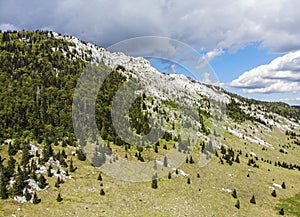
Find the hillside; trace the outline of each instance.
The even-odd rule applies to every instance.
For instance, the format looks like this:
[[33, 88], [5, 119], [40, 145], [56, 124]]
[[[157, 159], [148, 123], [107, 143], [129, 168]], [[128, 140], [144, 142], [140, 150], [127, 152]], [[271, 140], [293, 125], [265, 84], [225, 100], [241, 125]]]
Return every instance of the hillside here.
[[0, 212], [1, 216], [44, 216], [97, 216], [279, 216], [280, 212], [286, 216], [300, 216], [300, 110], [283, 103], [273, 103], [247, 99], [227, 92], [220, 88], [198, 82], [179, 74], [164, 74], [154, 69], [146, 59], [130, 57], [122, 53], [114, 53], [71, 36], [65, 36], [49, 31], [0, 32], [0, 118]]

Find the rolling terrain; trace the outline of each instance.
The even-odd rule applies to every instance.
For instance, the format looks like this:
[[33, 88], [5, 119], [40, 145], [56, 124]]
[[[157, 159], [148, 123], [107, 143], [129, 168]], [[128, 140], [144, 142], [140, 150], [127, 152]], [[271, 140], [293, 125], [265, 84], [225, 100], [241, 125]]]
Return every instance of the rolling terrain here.
[[146, 59], [131, 57], [121, 53], [115, 53], [73, 37], [47, 31], [0, 32], [0, 90], [0, 176], [0, 216], [119, 216], [300, 216], [300, 110], [283, 103], [257, 101], [226, 92], [222, 88], [202, 83], [180, 74], [164, 74], [154, 69]]

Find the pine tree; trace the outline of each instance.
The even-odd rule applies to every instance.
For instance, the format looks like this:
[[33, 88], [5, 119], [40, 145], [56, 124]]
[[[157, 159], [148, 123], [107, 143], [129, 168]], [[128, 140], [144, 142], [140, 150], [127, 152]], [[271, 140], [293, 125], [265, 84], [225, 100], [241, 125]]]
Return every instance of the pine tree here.
[[26, 187], [24, 194], [24, 195], [26, 199], [26, 201], [30, 201], [32, 197], [27, 188]]
[[286, 189], [286, 186], [284, 181], [281, 186], [282, 186], [282, 189]]
[[51, 165], [48, 167], [47, 174], [47, 176], [50, 177], [54, 176], [52, 175], [54, 174], [50, 171], [53, 169]]
[[37, 169], [36, 161], [34, 160], [31, 161], [30, 169], [31, 167], [31, 172], [35, 172]]
[[63, 149], [61, 154], [62, 156], [62, 157], [66, 159], [67, 157], [67, 156], [64, 149]]
[[10, 156], [14, 156], [17, 152], [17, 151], [11, 143], [11, 141], [8, 146], [8, 153]]
[[100, 181], [104, 180], [103, 179], [101, 173], [99, 173], [97, 180]]
[[23, 144], [22, 154], [21, 165], [26, 165], [28, 164], [30, 159], [29, 146], [28, 144]]
[[14, 175], [15, 171], [15, 165], [16, 161], [11, 155], [8, 161], [8, 164], [6, 170], [6, 175], [8, 179]]
[[64, 183], [60, 178], [58, 175], [57, 180], [55, 184], [55, 187], [58, 188], [60, 187], [60, 184]]
[[58, 180], [59, 184], [63, 184], [64, 182], [63, 178], [58, 177]]
[[82, 150], [83, 149], [77, 149], [76, 151], [78, 159], [81, 161], [85, 161], [86, 160], [86, 156]]
[[106, 195], [105, 194], [104, 188], [103, 190], [101, 187], [100, 194], [102, 196]]
[[282, 207], [279, 212], [280, 215], [284, 215], [284, 209]]
[[240, 201], [238, 199], [235, 205], [236, 208], [239, 209], [240, 209]]
[[25, 187], [27, 183], [25, 182], [26, 178], [25, 174], [24, 173], [20, 168], [19, 166], [18, 169], [18, 173], [16, 177], [15, 183], [13, 185], [13, 194], [15, 195], [19, 195], [20, 197], [23, 193], [23, 190]]
[[171, 179], [171, 172], [169, 171], [168, 175], [168, 179]]
[[271, 194], [274, 198], [275, 197], [277, 196], [276, 190], [274, 189]]
[[[1, 168], [0, 169], [0, 195], [1, 199], [7, 199], [8, 197], [8, 193], [5, 181], [3, 176], [3, 172], [1, 172]], [[1, 164], [0, 166], [1, 167]]]
[[56, 199], [57, 202], [61, 202], [63, 199], [60, 194], [61, 193], [59, 193]]
[[45, 181], [47, 181], [45, 177], [41, 174], [38, 181], [39, 181], [39, 184], [38, 184], [41, 189], [43, 189], [49, 184]]
[[158, 187], [157, 179], [152, 179], [152, 187], [153, 189], [157, 189]]
[[240, 155], [237, 155], [235, 161], [236, 163], [240, 163], [239, 156]]
[[194, 161], [191, 155], [190, 158], [189, 162], [190, 164], [194, 164]]
[[200, 178], [200, 174], [198, 172], [197, 174], [197, 178]]
[[73, 165], [73, 161], [71, 157], [69, 168], [70, 172], [75, 172], [77, 168], [78, 167], [74, 167]]
[[233, 198], [237, 198], [237, 193], [236, 189], [234, 189], [232, 194]]
[[38, 178], [36, 173], [34, 172], [32, 173], [30, 174], [32, 175], [30, 175], [33, 180], [38, 181]]
[[46, 144], [43, 149], [43, 155], [42, 160], [44, 163], [48, 161], [50, 157], [52, 157], [54, 153], [54, 152], [51, 145], [50, 144]]
[[39, 198], [38, 197], [36, 193], [36, 191], [33, 196], [33, 204], [37, 204], [41, 202], [41, 199]]
[[250, 203], [255, 204], [256, 204], [256, 200], [254, 195], [253, 195], [250, 201]]
[[188, 176], [187, 183], [187, 184], [191, 184], [190, 176], [189, 178]]
[[58, 182], [55, 182], [55, 186], [56, 188], [60, 188], [60, 186]]
[[61, 153], [57, 154], [57, 157], [56, 157], [59, 162], [61, 166], [65, 167], [69, 167], [68, 166], [65, 160], [65, 159]]

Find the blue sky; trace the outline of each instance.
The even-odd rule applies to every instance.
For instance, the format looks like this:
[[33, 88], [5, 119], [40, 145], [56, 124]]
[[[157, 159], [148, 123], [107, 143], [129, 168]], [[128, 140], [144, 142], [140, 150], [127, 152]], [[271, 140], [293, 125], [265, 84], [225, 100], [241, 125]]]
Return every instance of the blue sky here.
[[213, 59], [210, 63], [212, 67], [219, 76], [220, 81], [228, 83], [235, 79], [244, 72], [249, 70], [260, 65], [267, 64], [277, 57], [283, 55], [279, 53], [274, 53], [268, 52], [268, 50], [259, 46], [259, 43], [251, 43], [244, 48], [240, 49], [236, 52], [230, 52], [227, 50], [221, 55]]
[[[189, 66], [188, 69], [194, 74], [203, 74], [198, 78], [205, 82], [218, 80], [225, 89], [247, 97], [263, 100], [282, 101], [292, 104], [300, 105], [300, 31], [299, 27], [300, 19], [300, 1], [276, 0], [251, 0], [239, 1], [231, 0], [227, 1], [215, 0], [206, 1], [190, 0], [153, 0], [149, 1], [129, 0], [117, 0], [113, 1], [99, 0], [84, 1], [80, 0], [60, 0], [46, 1], [30, 0], [26, 1], [18, 0], [12, 0], [8, 1], [0, 0], [0, 29], [4, 30], [11, 29], [27, 29], [31, 30], [44, 29], [55, 31], [64, 34], [72, 35], [103, 47], [110, 47], [119, 42], [137, 37], [154, 36], [159, 39], [166, 37], [177, 41], [179, 43], [169, 43], [163, 40], [154, 40], [149, 44], [131, 44], [134, 49], [138, 47], [140, 55], [147, 54], [151, 51], [153, 56], [162, 56], [171, 59], [177, 56], [181, 66]], [[164, 71], [176, 73], [180, 73], [184, 70], [176, 65], [151, 59], [154, 66]], [[187, 64], [188, 55], [184, 57], [185, 53], [177, 47], [181, 42], [196, 50], [198, 54], [193, 53], [192, 48], [187, 50], [194, 54]], [[211, 68], [206, 65], [199, 73], [192, 68], [203, 64], [203, 59], [207, 60]], [[206, 71], [215, 76], [206, 76]]]

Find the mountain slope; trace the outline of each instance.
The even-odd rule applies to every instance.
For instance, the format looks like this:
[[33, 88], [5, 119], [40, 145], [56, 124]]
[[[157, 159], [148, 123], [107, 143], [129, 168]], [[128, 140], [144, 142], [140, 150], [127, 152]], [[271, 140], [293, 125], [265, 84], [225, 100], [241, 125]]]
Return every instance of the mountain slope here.
[[[289, 208], [289, 201], [298, 201], [292, 198], [300, 192], [299, 177], [300, 168], [299, 155], [300, 151], [299, 140], [299, 110], [282, 103], [259, 102], [228, 93], [219, 88], [191, 80], [183, 75], [163, 74], [154, 69], [146, 59], [127, 56], [122, 53], [113, 53], [70, 36], [62, 36], [56, 33], [44, 31], [1, 32], [0, 55], [2, 65], [0, 70], [1, 96], [0, 154], [4, 161], [0, 165], [1, 173], [0, 192], [3, 197], [5, 192], [9, 198], [1, 201], [0, 213], [5, 216], [12, 215], [31, 215], [34, 211], [46, 216], [59, 215], [60, 211], [70, 216], [100, 216], [182, 216], [234, 216], [277, 216], [281, 207], [288, 216], [299, 212], [299, 208]], [[13, 200], [24, 201], [26, 188], [33, 195], [36, 191], [41, 199], [40, 204], [18, 203]], [[49, 185], [44, 191], [33, 187], [30, 183], [42, 184], [41, 175], [45, 176]], [[96, 131], [87, 127], [95, 108]], [[10, 171], [9, 162], [13, 157], [17, 162]], [[55, 199], [60, 191], [64, 201], [58, 203]], [[151, 184], [152, 180], [157, 180], [158, 189], [151, 188]], [[58, 176], [66, 182], [57, 188]], [[154, 129], [158, 132], [152, 137], [145, 136]], [[48, 171], [50, 166], [54, 168], [53, 176], [49, 176]], [[97, 175], [102, 171], [103, 180], [97, 181]], [[255, 195], [256, 204], [250, 204], [250, 198]], [[76, 93], [85, 93], [84, 97], [76, 98]], [[231, 195], [235, 188], [237, 192], [237, 199]], [[86, 153], [88, 161], [84, 161], [82, 150]], [[76, 107], [73, 100], [84, 103]], [[79, 121], [74, 120], [74, 115], [80, 115]], [[89, 82], [81, 81], [85, 74]], [[16, 186], [20, 188], [19, 193], [13, 190]], [[284, 190], [281, 185], [284, 181], [287, 186]], [[99, 193], [102, 188], [105, 193], [103, 197]], [[239, 209], [235, 206], [238, 199], [240, 203]], [[274, 189], [277, 197], [270, 195]], [[71, 164], [77, 166], [75, 170], [71, 168]]]

